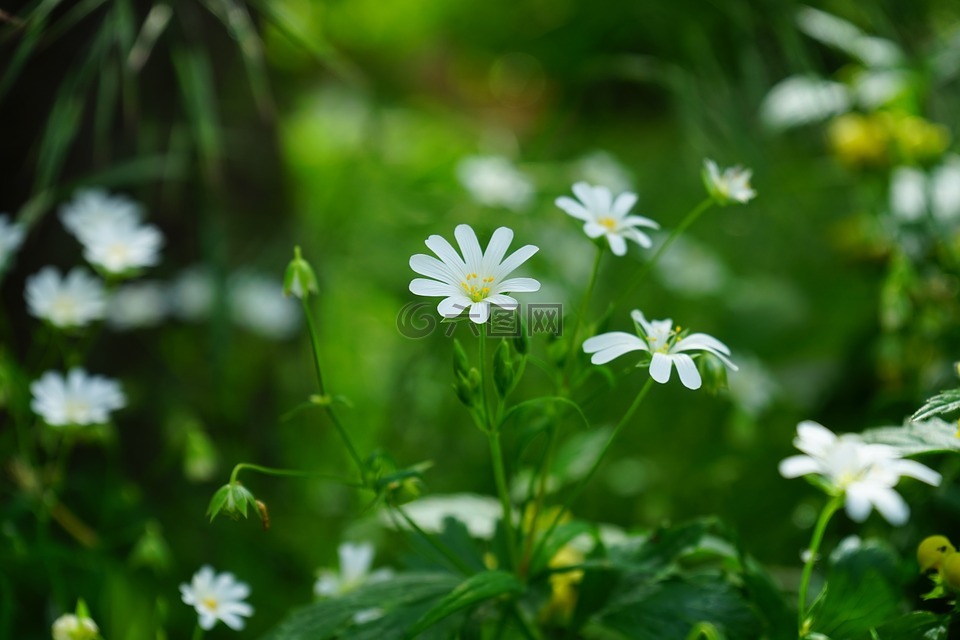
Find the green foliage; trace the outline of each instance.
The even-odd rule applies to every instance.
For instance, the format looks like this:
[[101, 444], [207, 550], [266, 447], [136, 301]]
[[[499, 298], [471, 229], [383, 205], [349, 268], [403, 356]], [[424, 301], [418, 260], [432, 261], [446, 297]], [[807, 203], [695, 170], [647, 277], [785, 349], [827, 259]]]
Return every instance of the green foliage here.
[[914, 413], [911, 419], [915, 421], [922, 421], [937, 416], [943, 416], [954, 412], [960, 409], [960, 389], [953, 389], [944, 391], [928, 400], [921, 408]]
[[902, 426], [890, 426], [866, 430], [862, 435], [865, 441], [880, 444], [884, 444], [896, 447], [906, 455], [918, 455], [930, 453], [954, 451], [960, 450], [960, 440], [957, 436], [958, 430], [956, 425], [935, 418], [921, 422], [907, 422]]
[[419, 619], [416, 624], [409, 628], [404, 637], [411, 638], [428, 629], [451, 615], [489, 600], [503, 596], [520, 594], [524, 588], [522, 583], [511, 573], [500, 571], [488, 571], [471, 576], [438, 602]]

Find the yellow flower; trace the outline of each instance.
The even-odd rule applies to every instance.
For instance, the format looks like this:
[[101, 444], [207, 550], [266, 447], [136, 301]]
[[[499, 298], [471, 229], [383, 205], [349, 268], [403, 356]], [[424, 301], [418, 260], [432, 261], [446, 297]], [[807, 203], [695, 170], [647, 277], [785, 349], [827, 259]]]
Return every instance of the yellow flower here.
[[[541, 612], [541, 620], [562, 623], [568, 620], [575, 608], [578, 594], [577, 585], [582, 581], [584, 572], [580, 570], [569, 570], [552, 573], [549, 578], [551, 590], [551, 597], [547, 604]], [[551, 569], [560, 569], [581, 564], [584, 559], [583, 554], [568, 544], [559, 550], [548, 563]]]
[[922, 572], [936, 569], [940, 569], [944, 559], [957, 551], [949, 540], [945, 536], [939, 535], [926, 537], [919, 545], [917, 551], [917, 560]]
[[828, 129], [828, 140], [833, 153], [845, 164], [853, 166], [875, 166], [884, 164], [887, 160], [890, 133], [884, 118], [877, 115], [870, 116], [854, 113], [849, 113], [833, 118]]

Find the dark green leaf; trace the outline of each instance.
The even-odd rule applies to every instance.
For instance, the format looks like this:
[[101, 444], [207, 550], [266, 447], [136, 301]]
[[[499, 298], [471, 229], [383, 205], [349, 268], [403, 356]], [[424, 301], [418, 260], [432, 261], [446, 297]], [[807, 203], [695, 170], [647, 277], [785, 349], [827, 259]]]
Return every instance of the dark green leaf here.
[[507, 594], [520, 594], [523, 590], [523, 586], [513, 574], [502, 571], [489, 571], [472, 576], [458, 586], [425, 614], [413, 627], [409, 629], [405, 637], [411, 638], [451, 615], [479, 603]]
[[941, 392], [932, 398], [911, 417], [912, 420], [917, 421], [925, 420], [932, 417], [947, 414], [956, 411], [960, 408], [960, 389], [954, 389]]
[[956, 424], [946, 422], [940, 419], [935, 418], [924, 422], [908, 422], [902, 426], [881, 427], [865, 431], [862, 436], [867, 442], [891, 445], [908, 455], [960, 450], [960, 440], [957, 436], [958, 429]]
[[948, 636], [948, 628], [949, 618], [945, 616], [939, 616], [929, 612], [914, 612], [895, 619], [876, 627], [875, 632], [877, 640], [945, 640]]

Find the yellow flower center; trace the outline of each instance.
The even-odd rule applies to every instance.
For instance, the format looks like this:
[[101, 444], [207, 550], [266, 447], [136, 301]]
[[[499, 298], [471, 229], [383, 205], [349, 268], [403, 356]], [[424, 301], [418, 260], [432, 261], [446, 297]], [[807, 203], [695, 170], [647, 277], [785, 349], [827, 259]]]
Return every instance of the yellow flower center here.
[[599, 218], [597, 222], [611, 231], [615, 230], [617, 226], [617, 221], [611, 217], [603, 217]]
[[207, 608], [211, 610], [215, 610], [218, 608], [219, 604], [217, 599], [212, 597], [208, 597], [202, 600], [202, 604]]
[[489, 295], [491, 290], [490, 286], [495, 278], [491, 276], [481, 278], [475, 273], [466, 274], [465, 280], [461, 282], [461, 286], [467, 296], [474, 302], [480, 302]]

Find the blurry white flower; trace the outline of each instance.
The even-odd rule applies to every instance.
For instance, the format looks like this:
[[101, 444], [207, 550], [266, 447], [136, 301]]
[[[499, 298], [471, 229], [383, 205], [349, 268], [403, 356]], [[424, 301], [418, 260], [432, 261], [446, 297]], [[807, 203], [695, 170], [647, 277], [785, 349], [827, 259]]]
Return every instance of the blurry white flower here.
[[671, 247], [670, 251], [663, 253], [655, 265], [655, 270], [660, 281], [666, 288], [691, 296], [698, 296], [717, 293], [723, 289], [729, 279], [729, 274], [727, 268], [717, 255], [705, 247], [687, 238], [679, 237]]
[[110, 295], [107, 302], [106, 323], [114, 329], [125, 330], [155, 326], [163, 322], [168, 312], [168, 301], [166, 289], [160, 282], [143, 281], [122, 286]]
[[587, 183], [606, 187], [616, 193], [633, 190], [633, 181], [631, 175], [617, 160], [613, 155], [605, 151], [595, 151], [583, 157], [577, 162], [575, 175], [582, 178]]
[[938, 220], [949, 223], [960, 217], [960, 156], [951, 155], [929, 175], [917, 168], [906, 166], [897, 167], [893, 172], [890, 189], [890, 210], [896, 218], [906, 222], [911, 222], [921, 219], [929, 212]]
[[820, 10], [809, 7], [802, 7], [797, 14], [797, 22], [802, 31], [821, 42], [844, 52], [871, 67], [888, 67], [900, 64], [904, 58], [898, 46], [891, 41], [868, 35], [851, 23], [838, 17]]
[[216, 574], [210, 566], [203, 566], [193, 577], [190, 584], [180, 584], [180, 590], [184, 604], [194, 606], [199, 617], [199, 626], [206, 631], [212, 629], [218, 620], [234, 630], [242, 630], [245, 624], [243, 617], [250, 617], [253, 613], [253, 608], [244, 601], [250, 594], [250, 589], [247, 584], [237, 581], [231, 572]]
[[[497, 521], [502, 517], [503, 511], [499, 500], [492, 497], [473, 494], [450, 494], [424, 497], [408, 503], [402, 507], [406, 515], [425, 531], [438, 534], [444, 530], [444, 521], [448, 518], [452, 518], [464, 524], [471, 536], [483, 539], [491, 539], [495, 531]], [[387, 517], [388, 513], [384, 512], [383, 522], [390, 526], [408, 527], [405, 522]]]
[[25, 235], [25, 230], [23, 226], [11, 221], [8, 215], [4, 214], [0, 214], [0, 270], [5, 267], [9, 260], [18, 249], [22, 243]]
[[283, 296], [283, 284], [271, 278], [256, 274], [242, 272], [234, 275], [229, 284], [229, 300], [232, 317], [241, 326], [264, 337], [279, 340], [289, 338], [296, 332], [300, 322], [300, 311], [297, 302]]
[[652, 247], [652, 241], [646, 233], [640, 231], [638, 227], [660, 229], [657, 223], [645, 217], [627, 214], [637, 200], [636, 194], [629, 192], [622, 193], [614, 199], [610, 190], [603, 186], [591, 186], [584, 182], [579, 182], [573, 185], [572, 189], [578, 200], [563, 196], [556, 199], [555, 204], [571, 216], [584, 222], [583, 230], [589, 238], [605, 237], [614, 255], [623, 256], [627, 251], [626, 240], [630, 240], [645, 248]]
[[709, 194], [720, 204], [728, 204], [732, 201], [744, 204], [748, 202], [756, 196], [756, 192], [750, 187], [751, 170], [737, 166], [724, 169], [722, 173], [714, 161], [708, 159], [704, 160], [703, 180]]
[[110, 226], [103, 226], [95, 230], [89, 229], [77, 234], [84, 246], [84, 258], [89, 262], [112, 274], [120, 274], [155, 265], [160, 261], [159, 251], [163, 243], [163, 236], [157, 228], [150, 225], [130, 225], [119, 224]]
[[413, 294], [429, 297], [444, 297], [438, 306], [438, 312], [445, 317], [454, 318], [467, 309], [471, 320], [477, 324], [485, 323], [490, 315], [490, 305], [513, 310], [520, 304], [516, 299], [505, 294], [515, 292], [534, 292], [540, 290], [540, 282], [531, 278], [508, 278], [506, 277], [538, 251], [538, 246], [525, 245], [504, 259], [505, 254], [514, 236], [512, 229], [501, 227], [495, 230], [485, 251], [482, 251], [475, 232], [468, 224], [456, 226], [455, 235], [463, 257], [457, 253], [447, 240], [437, 234], [431, 236], [424, 242], [440, 259], [423, 254], [412, 255], [409, 263], [412, 270], [429, 278], [414, 278], [408, 287]]
[[856, 96], [858, 104], [865, 109], [872, 110], [885, 105], [902, 94], [909, 86], [910, 78], [908, 72], [897, 70], [882, 70], [880, 71], [868, 71], [857, 75], [853, 84], [853, 91]]
[[462, 159], [457, 166], [457, 177], [475, 201], [485, 206], [507, 208], [518, 212], [528, 207], [534, 195], [533, 185], [524, 174], [517, 170], [507, 158], [499, 156], [475, 156]]
[[604, 364], [624, 354], [635, 351], [643, 351], [653, 354], [649, 366], [651, 376], [657, 383], [666, 383], [670, 378], [672, 370], [675, 366], [684, 387], [695, 390], [701, 386], [701, 376], [691, 356], [683, 352], [692, 351], [703, 351], [713, 354], [731, 370], [737, 371], [737, 367], [729, 360], [730, 351], [724, 344], [707, 334], [697, 333], [686, 335], [678, 327], [674, 330], [671, 319], [647, 321], [640, 311], [634, 310], [631, 315], [640, 336], [623, 332], [611, 332], [588, 338], [583, 345], [584, 352], [592, 354], [591, 363]]
[[379, 619], [385, 614], [384, 610], [376, 607], [373, 608], [365, 609], [358, 611], [353, 615], [352, 620], [355, 624], [360, 625]]
[[122, 195], [112, 195], [102, 189], [85, 189], [75, 192], [73, 200], [61, 207], [60, 218], [65, 227], [82, 242], [85, 235], [91, 233], [98, 233], [100, 229], [117, 226], [130, 227], [138, 225], [143, 217], [143, 211], [138, 203]]
[[936, 487], [941, 481], [941, 475], [916, 461], [904, 459], [898, 450], [890, 446], [864, 443], [858, 436], [850, 434], [838, 436], [818, 423], [806, 420], [798, 425], [794, 446], [807, 455], [792, 456], [780, 462], [779, 471], [786, 479], [807, 475], [819, 475], [832, 491], [845, 496], [845, 509], [852, 520], [863, 522], [874, 507], [893, 525], [905, 524], [909, 516], [909, 507], [893, 488], [901, 477], [911, 477]]
[[760, 109], [761, 118], [768, 127], [775, 129], [786, 129], [824, 120], [830, 117], [849, 111], [852, 101], [849, 91], [844, 84], [808, 76], [791, 76], [774, 86], [764, 99]]
[[46, 372], [30, 386], [32, 396], [31, 409], [49, 425], [56, 426], [101, 424], [108, 421], [111, 412], [125, 406], [126, 400], [119, 384], [114, 380], [96, 375], [89, 375], [82, 368], [74, 368], [69, 371], [65, 378], [60, 372], [50, 371]]
[[190, 321], [198, 321], [208, 317], [214, 303], [215, 289], [212, 275], [204, 267], [194, 266], [183, 271], [170, 286], [168, 291], [170, 311], [180, 319]]
[[[386, 568], [371, 572], [375, 550], [371, 543], [352, 543], [348, 542], [340, 545], [338, 549], [340, 573], [327, 569], [323, 569], [318, 572], [318, 578], [314, 586], [314, 594], [319, 597], [333, 597], [341, 595], [353, 590], [365, 583], [378, 582], [388, 579], [393, 575], [392, 571]], [[370, 620], [375, 618], [366, 618]]]
[[71, 613], [62, 615], [56, 619], [52, 627], [52, 634], [53, 640], [94, 640], [99, 637], [99, 629], [95, 622], [88, 617], [80, 617]]
[[53, 267], [47, 266], [26, 280], [25, 297], [30, 314], [47, 321], [60, 328], [80, 327], [103, 317], [105, 310], [105, 295], [103, 286], [101, 281], [82, 268], [74, 268], [65, 278], [61, 278], [60, 273]]

